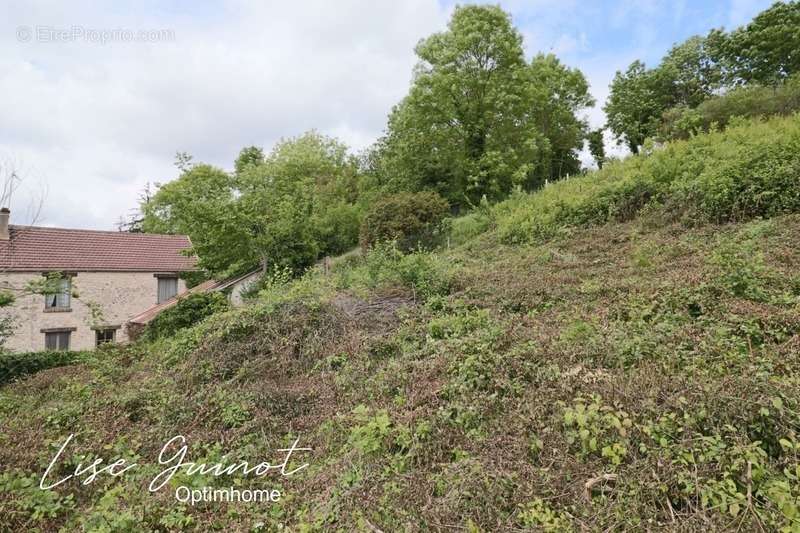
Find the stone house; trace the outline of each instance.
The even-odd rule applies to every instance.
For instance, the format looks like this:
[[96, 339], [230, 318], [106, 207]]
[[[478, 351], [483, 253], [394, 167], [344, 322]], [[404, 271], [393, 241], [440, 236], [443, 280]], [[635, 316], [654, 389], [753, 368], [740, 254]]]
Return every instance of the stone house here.
[[[191, 245], [189, 238], [181, 235], [164, 235], [9, 225], [9, 209], [3, 208], [0, 212], [0, 290], [14, 295], [13, 305], [0, 309], [0, 316], [11, 317], [14, 324], [13, 334], [6, 341], [5, 348], [17, 351], [36, 351], [48, 349], [85, 350], [106, 342], [123, 342], [128, 340], [125, 324], [133, 317], [145, 310], [173, 298], [186, 289], [180, 273], [195, 270], [196, 258], [186, 254]], [[29, 283], [54, 274], [59, 276], [60, 291], [55, 294], [30, 294], [24, 289]]]
[[237, 307], [245, 304], [244, 295], [247, 291], [263, 274], [263, 270], [261, 268], [221, 281], [212, 279], [199, 284], [173, 298], [157, 304], [143, 311], [139, 314], [129, 319], [127, 323], [127, 334], [129, 338], [136, 338], [153, 319], [163, 311], [177, 304], [181, 298], [200, 293], [220, 292], [224, 294], [232, 306]]

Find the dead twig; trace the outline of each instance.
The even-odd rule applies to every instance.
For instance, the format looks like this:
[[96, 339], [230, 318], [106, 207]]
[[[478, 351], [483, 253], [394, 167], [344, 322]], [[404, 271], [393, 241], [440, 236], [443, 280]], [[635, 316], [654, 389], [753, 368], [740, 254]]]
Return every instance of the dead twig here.
[[673, 507], [671, 504], [669, 497], [667, 497], [666, 500], [667, 504], [671, 517], [672, 522], [675, 523], [676, 519]]
[[618, 476], [615, 474], [603, 474], [596, 477], [591, 478], [585, 482], [584, 487], [584, 494], [587, 500], [591, 500], [592, 491], [593, 487], [599, 483], [604, 482], [616, 482]]
[[365, 518], [364, 519], [365, 522], [374, 533], [385, 533], [380, 529], [378, 528]]

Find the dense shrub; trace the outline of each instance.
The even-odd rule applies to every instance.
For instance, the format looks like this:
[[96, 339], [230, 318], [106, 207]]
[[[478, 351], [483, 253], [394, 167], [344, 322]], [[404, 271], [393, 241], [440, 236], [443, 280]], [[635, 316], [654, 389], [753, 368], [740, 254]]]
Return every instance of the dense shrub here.
[[435, 192], [420, 192], [418, 193], [400, 193], [387, 196], [375, 202], [363, 220], [360, 230], [360, 244], [365, 250], [380, 242], [395, 241], [399, 250], [408, 251], [421, 247], [428, 247], [435, 244], [437, 239], [441, 234], [441, 223], [449, 212], [449, 204]]
[[666, 112], [662, 118], [660, 136], [666, 140], [687, 138], [694, 134], [707, 132], [714, 128], [726, 128], [733, 117], [758, 117], [785, 116], [800, 110], [800, 76], [795, 76], [779, 87], [749, 86], [737, 88], [723, 95], [713, 97], [703, 102], [695, 108], [677, 107]]
[[228, 309], [229, 305], [225, 295], [218, 292], [193, 294], [181, 299], [173, 306], [163, 311], [150, 322], [145, 330], [143, 337], [150, 340], [175, 334], [179, 330], [195, 324], [214, 313]]
[[16, 353], [14, 352], [0, 353], [0, 385], [8, 382], [16, 378], [31, 374], [44, 369], [68, 365], [73, 363], [81, 356], [82, 352], [68, 351], [44, 351], [40, 352]]
[[[411, 290], [415, 299], [422, 301], [449, 294], [454, 285], [455, 271], [454, 264], [437, 253], [423, 250], [407, 253], [400, 251], [393, 242], [380, 242], [364, 254], [354, 255], [348, 261], [341, 263], [334, 268], [335, 284], [338, 289], [347, 289], [357, 293], [374, 290], [380, 287], [405, 287]], [[261, 291], [262, 298], [268, 296], [267, 292]]]
[[362, 215], [361, 207], [343, 202], [338, 202], [331, 205], [323, 212], [313, 219], [314, 231], [320, 243], [320, 247], [324, 254], [331, 255], [339, 255], [353, 248], [358, 241], [360, 220]]
[[764, 121], [739, 119], [726, 130], [671, 143], [662, 148], [649, 148], [646, 154], [609, 164], [599, 171], [555, 183], [533, 194], [517, 194], [494, 208], [495, 219], [502, 239], [507, 242], [522, 243], [551, 237], [573, 226], [600, 224], [614, 220], [626, 220], [636, 215], [645, 206], [660, 207], [671, 216], [696, 223], [742, 221], [758, 217], [768, 217], [800, 211], [800, 115]]
[[380, 243], [366, 254], [365, 261], [367, 285], [374, 287], [384, 284], [398, 284], [411, 288], [419, 299], [425, 300], [433, 296], [444, 295], [450, 291], [452, 283], [452, 268], [441, 257], [432, 252], [422, 251], [405, 254], [395, 247], [393, 243]]

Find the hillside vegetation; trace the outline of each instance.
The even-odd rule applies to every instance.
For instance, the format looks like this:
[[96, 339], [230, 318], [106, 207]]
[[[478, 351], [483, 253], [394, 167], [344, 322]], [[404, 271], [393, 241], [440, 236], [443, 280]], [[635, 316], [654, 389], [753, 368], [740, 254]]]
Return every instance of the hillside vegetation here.
[[[448, 247], [405, 254], [382, 244], [291, 281], [275, 278], [249, 307], [219, 313], [168, 338], [99, 350], [75, 365], [43, 370], [0, 388], [0, 461], [8, 470], [0, 478], [0, 528], [9, 530], [172, 531], [383, 531], [760, 530], [800, 531], [800, 115], [766, 121], [735, 122], [726, 130], [643, 150], [643, 154], [473, 212], [452, 222]], [[178, 434], [186, 436], [193, 461], [266, 460], [296, 439], [314, 450], [301, 458], [311, 465], [296, 476], [281, 478], [178, 476], [170, 486], [151, 494], [146, 486], [160, 469], [155, 460], [165, 441]], [[143, 465], [116, 479], [105, 475], [86, 487], [73, 481], [42, 492], [37, 480], [70, 432], [77, 436], [52, 477], [68, 475], [89, 451], [106, 459], [125, 457]], [[179, 504], [173, 495], [177, 484], [280, 488], [285, 496], [278, 504]]]
[[[528, 56], [524, 39], [511, 14], [498, 5], [456, 5], [445, 28], [420, 40], [414, 50], [416, 59], [407, 93], [389, 112], [383, 135], [357, 154], [344, 141], [313, 131], [282, 139], [266, 150], [259, 146], [242, 147], [230, 170], [198, 161], [185, 151], [176, 154], [177, 177], [141, 191], [139, 207], [120, 226], [127, 230], [188, 235], [200, 269], [186, 280], [190, 285], [212, 277], [222, 279], [261, 268], [268, 276], [299, 275], [319, 261], [414, 227], [437, 225], [417, 211], [426, 203], [435, 214], [467, 215], [477, 207], [505, 202], [516, 193], [539, 191], [547, 184], [569, 179], [571, 186], [551, 191], [547, 197], [568, 203], [566, 211], [556, 204], [542, 213], [534, 206], [506, 219], [502, 234], [504, 242], [523, 242], [531, 237], [531, 231], [628, 217], [654, 195], [670, 196], [677, 206], [694, 194], [705, 200], [704, 191], [678, 190], [701, 170], [716, 187], [725, 176], [711, 176], [703, 161], [726, 157], [720, 152], [706, 159], [701, 144], [675, 145], [674, 150], [697, 150], [693, 154], [669, 152], [661, 156], [607, 171], [577, 184], [580, 213], [571, 209], [574, 198], [563, 193], [576, 186], [570, 178], [588, 171], [579, 154], [586, 148], [599, 169], [609, 163], [605, 143], [612, 140], [635, 153], [652, 151], [652, 141], [665, 142], [735, 126], [743, 118], [788, 116], [800, 110], [800, 0], [776, 2], [742, 26], [692, 36], [670, 48], [656, 65], [647, 66], [638, 59], [614, 76], [603, 108], [607, 124], [590, 130], [586, 112], [596, 104], [585, 75], [549, 52]], [[711, 198], [720, 205], [696, 206], [707, 220], [752, 215], [717, 211], [738, 209], [730, 198]], [[742, 198], [779, 211], [796, 206], [796, 197], [783, 203], [744, 191]], [[582, 194], [581, 185], [590, 181], [620, 199]], [[736, 152], [736, 138], [716, 148], [717, 138], [712, 138], [710, 150], [731, 150], [734, 157], [750, 158]], [[399, 235], [399, 248], [416, 245], [420, 236]], [[742, 191], [718, 189], [721, 194], [735, 195]], [[760, 206], [740, 206], [747, 210], [764, 211]], [[429, 227], [433, 241], [442, 234]], [[676, 158], [685, 166], [670, 168]]]

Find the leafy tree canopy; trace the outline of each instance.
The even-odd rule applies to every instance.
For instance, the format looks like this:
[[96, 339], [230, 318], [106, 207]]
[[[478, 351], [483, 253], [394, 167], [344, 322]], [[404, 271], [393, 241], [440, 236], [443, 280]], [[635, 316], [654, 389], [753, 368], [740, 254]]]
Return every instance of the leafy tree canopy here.
[[256, 166], [262, 164], [264, 161], [265, 157], [262, 147], [250, 146], [242, 149], [234, 164], [235, 172], [236, 176], [240, 175], [251, 166]]
[[600, 128], [590, 131], [587, 137], [589, 151], [599, 168], [602, 169], [606, 159], [603, 135], [603, 129]]
[[656, 130], [660, 116], [665, 108], [657, 93], [658, 85], [655, 73], [646, 69], [645, 64], [637, 60], [632, 63], [624, 73], [617, 72], [611, 84], [611, 90], [604, 108], [607, 118], [607, 125], [617, 138], [620, 143], [624, 142], [633, 153], [637, 153], [644, 140]]
[[340, 253], [357, 243], [360, 218], [358, 165], [343, 143], [310, 131], [299, 137], [280, 141], [267, 157], [257, 146], [243, 149], [236, 161], [234, 174], [203, 164], [187, 167], [179, 178], [162, 186], [149, 202], [142, 205], [144, 230], [150, 232], [187, 234], [191, 239], [202, 268], [219, 277], [239, 273], [259, 265], [270, 268], [287, 266], [299, 270], [311, 264], [322, 254]]
[[752, 83], [773, 85], [781, 82], [793, 74], [800, 72], [800, 15], [800, 2], [778, 2], [759, 14], [748, 24], [733, 31], [727, 35], [718, 32], [716, 56], [726, 69], [726, 80], [729, 85], [742, 85]]
[[588, 83], [580, 70], [566, 67], [552, 54], [538, 54], [530, 63], [528, 87], [531, 94], [531, 106], [537, 128], [546, 140], [540, 159], [528, 184], [541, 185], [545, 179], [558, 179], [566, 175], [577, 174], [580, 170], [581, 164], [578, 158], [578, 152], [583, 146], [589, 127], [584, 119], [578, 118], [578, 113], [585, 108], [593, 106], [595, 102], [590, 93]]
[[610, 85], [610, 94], [604, 109], [607, 116], [607, 125], [620, 143], [625, 143], [635, 154], [647, 137], [654, 136], [659, 129], [663, 114], [673, 108], [695, 108], [713, 96], [739, 85], [754, 84], [774, 85], [783, 82], [800, 69], [800, 2], [778, 2], [755, 17], [752, 22], [729, 33], [721, 29], [712, 30], [706, 37], [694, 36], [671, 48], [656, 68], [646, 69], [643, 63], [637, 60], [629, 66], [626, 72], [618, 72]]
[[256, 259], [251, 243], [249, 222], [239, 207], [234, 180], [232, 176], [220, 169], [206, 164], [200, 164], [187, 168], [177, 179], [162, 185], [148, 202], [142, 204], [141, 209], [144, 217], [142, 227], [145, 232], [156, 233], [186, 234], [191, 238], [194, 252], [200, 257], [200, 266], [209, 272], [216, 273], [238, 272], [255, 263]]
[[320, 255], [341, 253], [356, 244], [360, 219], [359, 192], [359, 173], [356, 159], [348, 154], [347, 147], [339, 141], [311, 131], [299, 137], [280, 141], [261, 164], [251, 166], [238, 177], [241, 190], [241, 207], [253, 227], [253, 243], [267, 265], [287, 266], [297, 269], [310, 265]]
[[455, 206], [477, 204], [484, 196], [491, 200], [503, 199], [514, 187], [533, 188], [545, 177], [557, 177], [574, 169], [576, 160], [571, 152], [580, 146], [585, 125], [574, 117], [575, 110], [592, 104], [585, 80], [580, 72], [563, 67], [553, 56], [538, 56], [531, 65], [525, 62], [520, 34], [513, 26], [509, 15], [497, 6], [467, 6], [456, 8], [447, 30], [424, 39], [415, 49], [419, 59], [409, 94], [390, 114], [386, 136], [379, 141], [374, 164], [384, 186], [391, 190], [433, 190], [439, 192]]

